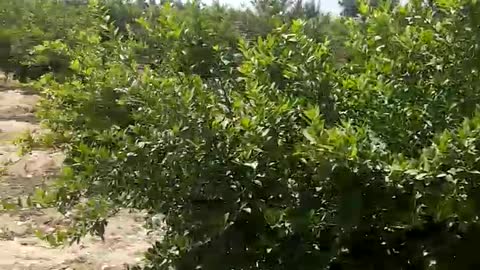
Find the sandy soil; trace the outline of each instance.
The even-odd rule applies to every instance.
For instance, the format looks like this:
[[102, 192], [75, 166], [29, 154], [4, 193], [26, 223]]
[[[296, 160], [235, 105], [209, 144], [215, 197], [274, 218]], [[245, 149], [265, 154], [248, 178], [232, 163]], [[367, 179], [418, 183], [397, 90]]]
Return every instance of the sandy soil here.
[[[134, 214], [123, 211], [109, 222], [106, 233], [105, 241], [95, 238], [87, 238], [78, 245], [67, 247], [53, 248], [33, 235], [36, 228], [47, 230], [59, 222], [62, 217], [53, 209], [44, 209], [40, 210], [26, 210], [4, 213], [0, 213], [0, 270], [22, 270], [26, 269], [45, 270], [69, 269], [74, 270], [107, 270], [126, 269], [125, 264], [134, 264], [140, 262], [146, 249], [151, 246], [153, 240], [142, 226], [143, 222], [143, 217], [140, 213]], [[17, 147], [11, 141], [27, 130], [34, 132], [40, 130], [39, 124], [33, 113], [39, 97], [11, 86], [0, 85], [0, 168], [4, 168], [0, 181], [0, 199], [11, 198], [28, 194], [36, 188], [51, 180], [61, 167], [63, 159], [63, 154], [52, 150], [35, 150], [26, 156], [19, 156]]]

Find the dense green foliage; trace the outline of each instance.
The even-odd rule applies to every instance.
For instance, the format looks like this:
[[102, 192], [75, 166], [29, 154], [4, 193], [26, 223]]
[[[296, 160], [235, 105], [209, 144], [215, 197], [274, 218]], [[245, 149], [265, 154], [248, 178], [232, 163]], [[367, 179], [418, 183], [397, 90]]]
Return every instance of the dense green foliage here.
[[[38, 58], [33, 62], [31, 50], [36, 46], [41, 44], [46, 41], [52, 41], [60, 39], [66, 39], [71, 33], [71, 29], [75, 27], [82, 28], [90, 23], [89, 17], [82, 14], [82, 10], [73, 5], [59, 2], [49, 1], [29, 1], [3, 0], [0, 4], [0, 16], [1, 24], [0, 33], [2, 48], [6, 48], [0, 51], [0, 68], [7, 73], [15, 73], [23, 83], [29, 78], [38, 78], [43, 74], [49, 72], [60, 73], [64, 73], [69, 64], [69, 60], [55, 55], [44, 55]], [[76, 18], [74, 21], [70, 18]]]
[[351, 17], [356, 17], [361, 14], [360, 13], [360, 7], [362, 4], [366, 4], [370, 6], [375, 8], [378, 7], [383, 4], [387, 4], [393, 7], [397, 6], [400, 2], [400, 0], [340, 0], [339, 3], [343, 9], [342, 11], [342, 15], [344, 16]]
[[[163, 213], [166, 222], [165, 237], [147, 252], [145, 269], [475, 269], [480, 263], [474, 247], [480, 237], [479, 210], [480, 148], [479, 79], [480, 2], [464, 0], [437, 0], [425, 5], [420, 1], [412, 1], [406, 6], [372, 8], [365, 5], [359, 7], [363, 20], [331, 19], [289, 9], [279, 13], [274, 5], [260, 6], [254, 11], [230, 10], [218, 5], [203, 7], [195, 3], [142, 7], [138, 5], [90, 1], [75, 18], [86, 23], [71, 26], [62, 40], [47, 35], [44, 42], [33, 47], [31, 61], [62, 58], [70, 65], [59, 74], [46, 74], [38, 82], [44, 93], [40, 115], [62, 142], [68, 156], [64, 173], [52, 190], [37, 192], [34, 201], [45, 204], [52, 203], [75, 221], [73, 227], [46, 238], [50, 240], [78, 239], [87, 233], [102, 234], [108, 216], [120, 208], [144, 209], [152, 216]], [[152, 230], [161, 230], [149, 221]]]

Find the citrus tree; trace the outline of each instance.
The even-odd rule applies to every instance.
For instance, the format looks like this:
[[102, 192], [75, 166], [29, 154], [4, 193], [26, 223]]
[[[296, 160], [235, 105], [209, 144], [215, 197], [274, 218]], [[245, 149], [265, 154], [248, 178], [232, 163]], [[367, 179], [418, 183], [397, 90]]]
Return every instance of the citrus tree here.
[[40, 113], [47, 125], [63, 139], [67, 157], [64, 173], [51, 191], [38, 191], [33, 201], [42, 204], [54, 204], [74, 221], [72, 227], [46, 237], [51, 241], [76, 240], [88, 233], [102, 235], [109, 216], [121, 208], [144, 210], [152, 216], [163, 214], [167, 228], [158, 228], [146, 220], [152, 230], [165, 230], [164, 238], [147, 251], [145, 269], [433, 269], [472, 268], [479, 264], [473, 244], [479, 238], [478, 209], [479, 149], [480, 115], [476, 106], [479, 97], [478, 78], [479, 2], [466, 0], [434, 1], [428, 5], [414, 0], [405, 6], [372, 8], [364, 4], [357, 7], [363, 19], [338, 21], [347, 31], [344, 48], [348, 59], [339, 63], [329, 38], [313, 38], [311, 24], [302, 20], [286, 21], [258, 39], [244, 38], [219, 20], [218, 13], [194, 3], [179, 7], [166, 4], [137, 18], [134, 30], [118, 31], [105, 8], [93, 0], [85, 11], [90, 23], [72, 29], [68, 39], [49, 41], [35, 47], [37, 55], [51, 53], [68, 58], [70, 72], [61, 80], [51, 75], [44, 76], [37, 84], [45, 90]]

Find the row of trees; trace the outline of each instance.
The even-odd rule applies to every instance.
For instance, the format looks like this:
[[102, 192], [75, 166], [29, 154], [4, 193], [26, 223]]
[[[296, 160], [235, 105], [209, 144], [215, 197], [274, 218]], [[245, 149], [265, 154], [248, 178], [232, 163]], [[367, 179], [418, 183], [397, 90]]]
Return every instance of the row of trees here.
[[87, 6], [68, 6], [68, 23], [58, 26], [53, 7], [58, 1], [42, 2], [45, 7], [33, 9], [13, 1], [0, 9], [11, 15], [16, 7], [30, 10], [8, 30], [24, 38], [14, 40], [19, 44], [32, 39], [31, 33], [16, 31], [34, 21], [36, 29], [49, 33], [28, 46], [29, 62], [60, 60], [63, 66], [40, 78], [36, 83], [43, 95], [39, 113], [67, 154], [64, 172], [53, 188], [37, 191], [31, 201], [42, 206], [55, 205], [72, 220], [72, 226], [44, 237], [54, 243], [78, 239], [89, 233], [101, 235], [109, 217], [122, 207], [144, 210], [153, 216], [163, 213], [167, 227], [159, 228], [148, 219], [146, 223], [150, 229], [164, 231], [164, 238], [147, 252], [144, 269], [473, 269], [480, 265], [475, 246], [480, 237], [479, 212], [480, 148], [479, 79], [480, 2], [471, 0], [429, 1], [411, 0], [406, 6], [358, 5], [361, 20], [308, 15], [293, 8], [278, 12], [275, 6], [288, 3], [279, 0], [250, 11], [233, 10], [217, 5], [204, 7], [196, 3], [141, 6], [134, 3], [89, 1]]
[[[41, 61], [31, 62], [30, 50], [36, 45], [40, 45], [45, 40], [65, 39], [74, 24], [83, 24], [87, 21], [82, 19], [76, 20], [70, 19], [78, 17], [78, 12], [82, 12], [88, 2], [84, 0], [46, 1], [21, 1], [5, 0], [2, 4], [3, 8], [0, 12], [2, 27], [0, 31], [1, 42], [0, 47], [0, 69], [9, 74], [16, 74], [21, 81], [25, 82], [29, 77], [34, 79], [47, 72], [62, 72], [67, 68], [60, 62], [50, 62], [46, 58]], [[281, 23], [297, 18], [303, 18], [309, 20], [311, 24], [311, 35], [316, 38], [321, 39], [327, 34], [338, 40], [343, 33], [340, 25], [330, 17], [322, 15], [320, 9], [320, 2], [313, 0], [306, 1], [300, 0], [254, 0], [251, 4], [251, 8], [246, 10], [235, 10], [226, 8], [216, 3], [210, 9], [212, 13], [217, 12], [216, 16], [223, 16], [225, 27], [237, 26], [234, 30], [236, 35], [242, 34], [254, 39], [259, 35], [264, 36]], [[164, 0], [160, 1], [151, 1], [101, 0], [112, 20], [122, 33], [127, 33], [126, 27], [135, 23], [135, 19], [139, 17], [147, 10], [158, 9], [166, 3], [172, 4], [178, 9], [185, 9], [186, 4], [179, 1]], [[344, 7], [343, 15], [355, 17], [358, 13], [358, 3], [354, 0], [340, 2]], [[336, 33], [327, 33], [334, 30]], [[336, 24], [334, 27], [329, 24]], [[337, 46], [341, 46], [340, 41]]]

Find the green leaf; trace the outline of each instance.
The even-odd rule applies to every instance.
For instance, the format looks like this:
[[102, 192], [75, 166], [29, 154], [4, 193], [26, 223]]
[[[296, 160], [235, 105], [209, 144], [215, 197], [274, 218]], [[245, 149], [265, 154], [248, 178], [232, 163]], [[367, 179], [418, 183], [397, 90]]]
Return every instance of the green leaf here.
[[309, 142], [313, 144], [316, 143], [316, 138], [310, 134], [311, 130], [309, 129], [305, 129], [303, 130], [302, 131], [302, 132], [304, 136]]
[[240, 122], [243, 128], [247, 129], [251, 127], [251, 120], [248, 118], [242, 118]]
[[80, 61], [79, 63], [78, 59], [76, 59], [72, 61], [70, 65], [70, 67], [73, 71], [78, 72], [79, 72], [81, 68], [80, 65]]

